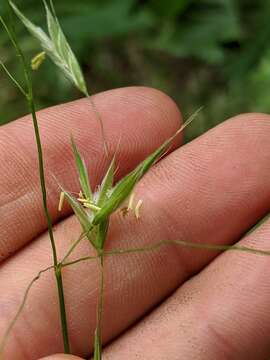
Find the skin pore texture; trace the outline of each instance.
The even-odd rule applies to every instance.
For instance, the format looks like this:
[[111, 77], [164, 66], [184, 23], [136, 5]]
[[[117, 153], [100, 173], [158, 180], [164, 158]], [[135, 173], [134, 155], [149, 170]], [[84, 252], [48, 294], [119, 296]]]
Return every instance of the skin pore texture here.
[[[270, 330], [270, 258], [236, 252], [217, 253], [212, 251], [188, 249], [177, 246], [167, 246], [153, 252], [109, 257], [105, 259], [105, 294], [103, 339], [105, 346], [104, 359], [150, 360], [207, 359], [249, 359], [268, 360], [270, 352], [268, 337]], [[241, 240], [243, 234], [270, 210], [270, 116], [262, 114], [243, 114], [230, 119], [184, 146], [179, 136], [168, 154], [144, 177], [135, 190], [135, 200], [143, 199], [139, 221], [131, 214], [124, 218], [120, 213], [113, 215], [110, 227], [107, 250], [141, 247], [163, 240], [179, 240], [215, 244], [239, 244], [265, 250], [270, 250], [270, 222], [266, 223], [250, 235]], [[42, 207], [37, 168], [37, 158], [31, 118], [27, 116], [0, 128], [0, 279], [2, 295], [0, 301], [0, 338], [16, 312], [27, 285], [38, 272], [52, 263], [50, 246]], [[87, 164], [93, 188], [98, 184], [109, 162], [104, 154], [99, 126], [88, 100], [81, 100], [41, 111], [38, 116], [45, 159], [49, 207], [54, 221], [54, 233], [60, 258], [80, 233], [80, 226], [67, 205], [58, 213], [59, 190], [54, 177], [70, 191], [79, 192], [79, 187], [70, 142], [71, 132]], [[147, 88], [133, 87], [114, 90], [96, 95], [93, 100], [102, 116], [111, 156], [121, 140], [117, 155], [118, 179], [133, 168], [179, 128], [182, 116], [173, 101], [161, 92]], [[53, 355], [63, 351], [62, 346], [55, 281], [52, 272], [46, 272], [34, 286], [5, 348], [4, 359], [29, 360], [35, 359], [76, 360], [77, 356]], [[72, 353], [84, 358], [91, 356], [93, 340], [98, 284], [98, 264], [94, 261], [81, 263], [64, 269], [63, 275]], [[83, 241], [70, 259], [93, 254], [88, 242]]]

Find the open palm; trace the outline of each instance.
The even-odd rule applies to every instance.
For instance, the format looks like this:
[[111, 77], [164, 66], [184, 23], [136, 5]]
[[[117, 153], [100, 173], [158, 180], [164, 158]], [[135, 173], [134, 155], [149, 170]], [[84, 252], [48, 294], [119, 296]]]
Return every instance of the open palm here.
[[[188, 249], [177, 246], [167, 246], [151, 252], [120, 255], [105, 258], [105, 300], [103, 333], [104, 359], [155, 360], [198, 359], [202, 360], [231, 359], [268, 359], [270, 351], [270, 259], [252, 254], [231, 252], [220, 254], [212, 251]], [[270, 209], [270, 117], [262, 114], [244, 114], [229, 120], [180, 148], [181, 138], [170, 151], [145, 177], [136, 188], [136, 198], [143, 200], [140, 220], [131, 215], [124, 217], [119, 213], [112, 216], [107, 249], [143, 247], [162, 240], [182, 240], [200, 243], [233, 244]], [[18, 308], [26, 287], [39, 270], [52, 264], [51, 252], [41, 200], [34, 135], [30, 118], [26, 117], [0, 128], [0, 282], [1, 286], [0, 313], [0, 338]], [[45, 157], [49, 205], [54, 223], [54, 232], [59, 254], [63, 254], [80, 233], [80, 226], [68, 206], [58, 213], [59, 190], [54, 175], [68, 190], [76, 192], [79, 188], [70, 142], [71, 131], [87, 163], [93, 187], [99, 183], [108, 164], [101, 141], [99, 125], [86, 99], [44, 110], [38, 114]], [[167, 96], [153, 89], [133, 87], [106, 92], [95, 96], [95, 101], [104, 121], [110, 152], [114, 152], [121, 136], [121, 142], [117, 155], [118, 179], [133, 168], [178, 129], [181, 119], [180, 112]], [[4, 359], [29, 360], [63, 352], [55, 280], [52, 272], [46, 272], [34, 286], [5, 348]], [[72, 354], [86, 358], [91, 356], [96, 318], [96, 307], [98, 287], [98, 266], [94, 260], [65, 268], [63, 274]], [[270, 223], [268, 222], [242, 241], [241, 245], [270, 249]], [[85, 240], [70, 258], [91, 255], [92, 250]], [[51, 359], [77, 359], [68, 355], [52, 355]]]

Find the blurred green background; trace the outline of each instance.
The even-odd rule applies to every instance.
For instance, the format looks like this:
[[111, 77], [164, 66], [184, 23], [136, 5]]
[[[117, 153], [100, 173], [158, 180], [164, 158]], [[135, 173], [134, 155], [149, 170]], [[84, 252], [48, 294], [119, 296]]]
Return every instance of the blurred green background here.
[[[92, 93], [98, 92], [112, 88], [131, 85], [143, 85], [155, 87], [169, 94], [177, 103], [186, 117], [203, 105], [204, 109], [199, 119], [188, 131], [188, 139], [194, 138], [216, 124], [237, 113], [251, 111], [270, 112], [270, 25], [270, 1], [237, 0], [87, 0], [55, 0], [56, 9], [66, 34], [84, 69]], [[41, 108], [73, 99], [80, 96], [51, 63], [48, 59], [34, 76], [37, 105]], [[0, 125], [26, 113], [24, 100], [1, 70], [0, 75]], [[1, 28], [0, 37], [0, 56], [12, 73], [21, 78], [21, 69], [5, 33]], [[41, 1], [33, 0], [16, 0], [16, 4], [36, 23], [44, 25], [44, 12]], [[17, 27], [20, 43], [31, 59], [40, 49], [37, 44], [18, 22]]]

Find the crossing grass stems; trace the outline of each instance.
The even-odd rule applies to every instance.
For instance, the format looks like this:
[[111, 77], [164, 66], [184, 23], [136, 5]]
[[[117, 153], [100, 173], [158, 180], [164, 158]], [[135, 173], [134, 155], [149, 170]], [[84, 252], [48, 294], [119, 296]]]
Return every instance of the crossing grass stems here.
[[[26, 99], [32, 117], [36, 140], [39, 164], [39, 172], [44, 211], [48, 225], [48, 230], [52, 249], [53, 265], [41, 270], [33, 278], [27, 287], [20, 305], [0, 342], [0, 358], [14, 326], [23, 309], [33, 285], [45, 272], [54, 271], [57, 284], [64, 353], [71, 353], [65, 305], [64, 290], [62, 278], [62, 271], [65, 267], [72, 266], [84, 261], [99, 261], [100, 279], [97, 310], [96, 327], [94, 335], [94, 360], [100, 360], [102, 356], [102, 324], [104, 293], [104, 263], [107, 257], [136, 253], [154, 251], [164, 246], [177, 245], [199, 250], [201, 249], [217, 251], [234, 251], [245, 252], [269, 257], [270, 251], [240, 246], [228, 246], [187, 242], [183, 240], [168, 241], [164, 240], [142, 248], [116, 249], [107, 252], [105, 247], [111, 215], [117, 211], [121, 211], [124, 215], [128, 212], [134, 211], [137, 218], [139, 217], [139, 209], [142, 205], [141, 199], [134, 206], [134, 189], [139, 181], [166, 152], [177, 135], [195, 119], [200, 109], [194, 114], [166, 141], [132, 171], [114, 185], [114, 178], [116, 166], [115, 155], [111, 160], [107, 171], [97, 191], [91, 189], [88, 173], [85, 162], [76, 145], [75, 140], [71, 137], [71, 144], [73, 151], [81, 189], [80, 193], [75, 196], [59, 184], [60, 199], [59, 206], [60, 212], [64, 201], [68, 202], [81, 225], [82, 229], [80, 237], [74, 241], [63, 258], [59, 262], [52, 227], [52, 220], [47, 205], [47, 198], [42, 145], [35, 106], [32, 79], [32, 71], [38, 70], [47, 55], [58, 68], [88, 100], [100, 125], [105, 154], [109, 158], [108, 147], [101, 117], [90, 95], [80, 66], [60, 26], [52, 0], [48, 3], [43, 0], [47, 22], [47, 33], [30, 21], [16, 6], [13, 2], [7, 0], [10, 17], [8, 22], [0, 17], [1, 22], [8, 35], [21, 62], [25, 78], [24, 86], [18, 82], [0, 59], [0, 65], [18, 89]], [[39, 41], [42, 51], [29, 62], [20, 47], [14, 29], [14, 12], [30, 33]], [[67, 260], [82, 240], [87, 240], [92, 248], [94, 248], [96, 255], [82, 257], [71, 261]]]

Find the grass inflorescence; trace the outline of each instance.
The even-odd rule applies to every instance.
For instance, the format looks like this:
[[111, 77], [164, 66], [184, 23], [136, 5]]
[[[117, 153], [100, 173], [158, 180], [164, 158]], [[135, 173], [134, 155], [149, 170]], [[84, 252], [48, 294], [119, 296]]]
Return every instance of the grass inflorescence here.
[[[70, 247], [63, 258], [59, 262], [52, 227], [52, 221], [48, 210], [42, 146], [35, 107], [32, 79], [32, 71], [38, 70], [47, 55], [82, 94], [89, 99], [100, 124], [103, 137], [104, 151], [108, 156], [108, 149], [104, 133], [102, 120], [91, 98], [80, 66], [60, 26], [52, 1], [49, 4], [44, 0], [47, 22], [48, 34], [39, 27], [33, 24], [16, 6], [12, 1], [8, 1], [9, 6], [29, 31], [39, 42], [42, 50], [31, 62], [27, 61], [18, 43], [13, 27], [13, 23], [9, 24], [1, 18], [0, 19], [21, 61], [25, 77], [25, 85], [23, 86], [15, 79], [0, 59], [0, 64], [4, 70], [26, 99], [32, 116], [36, 139], [39, 162], [39, 172], [43, 201], [44, 212], [48, 223], [48, 230], [52, 247], [53, 265], [40, 271], [32, 280], [26, 290], [20, 306], [0, 343], [0, 355], [9, 335], [25, 304], [31, 288], [44, 272], [54, 270], [57, 282], [64, 351], [69, 354], [71, 350], [68, 334], [68, 326], [65, 308], [64, 289], [62, 279], [62, 269], [84, 261], [96, 260], [99, 264], [100, 272], [100, 280], [97, 311], [96, 329], [94, 336], [94, 360], [102, 359], [102, 324], [104, 293], [104, 263], [108, 256], [116, 256], [133, 253], [148, 252], [159, 249], [164, 246], [175, 245], [196, 249], [219, 251], [237, 251], [246, 252], [258, 255], [269, 256], [270, 252], [252, 248], [235, 245], [231, 246], [193, 243], [182, 240], [169, 241], [164, 240], [145, 247], [125, 249], [115, 249], [107, 252], [105, 248], [110, 219], [113, 213], [120, 211], [125, 215], [128, 211], [134, 211], [137, 218], [139, 217], [139, 210], [142, 204], [141, 198], [134, 207], [134, 189], [143, 176], [165, 155], [177, 135], [183, 131], [185, 127], [189, 125], [198, 114], [199, 110], [194, 114], [167, 140], [132, 171], [115, 184], [114, 179], [116, 168], [116, 160], [114, 155], [99, 187], [94, 191], [91, 187], [87, 168], [74, 139], [71, 136], [71, 144], [73, 151], [81, 189], [77, 196], [68, 191], [59, 183], [60, 193], [59, 211], [61, 211], [64, 201], [68, 202], [81, 225], [82, 231], [80, 236]], [[80, 243], [86, 239], [95, 251], [95, 256], [86, 256], [70, 261], [69, 257]]]

